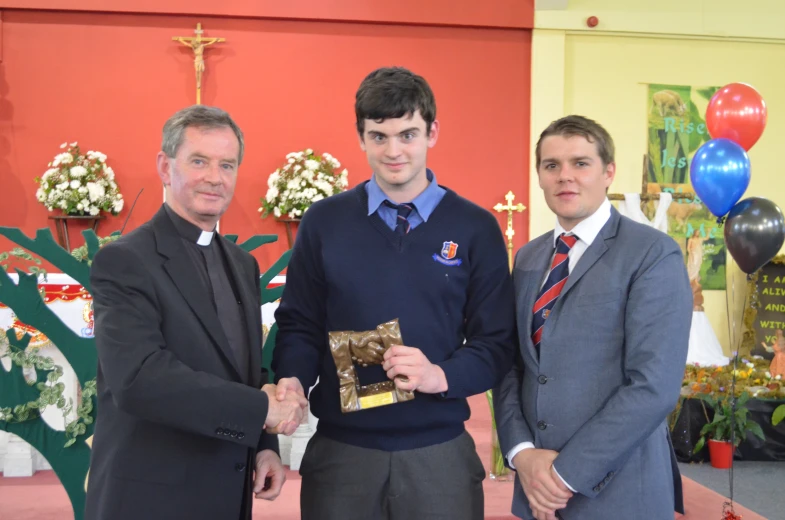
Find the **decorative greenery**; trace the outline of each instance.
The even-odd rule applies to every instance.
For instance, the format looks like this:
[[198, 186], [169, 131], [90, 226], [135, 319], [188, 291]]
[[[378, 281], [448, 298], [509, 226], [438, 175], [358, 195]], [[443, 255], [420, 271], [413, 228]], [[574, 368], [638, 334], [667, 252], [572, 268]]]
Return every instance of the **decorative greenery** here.
[[16, 405], [12, 408], [7, 406], [0, 408], [0, 422], [22, 422], [38, 418], [43, 410], [49, 406], [54, 405], [61, 409], [65, 407], [66, 403], [63, 394], [64, 384], [57, 382], [63, 373], [62, 368], [54, 364], [51, 359], [26, 350], [19, 347], [15, 329], [11, 328], [7, 333], [11, 334], [10, 338], [5, 331], [0, 330], [0, 347], [4, 347], [5, 352], [0, 358], [8, 357], [15, 366], [23, 370], [35, 370], [37, 378], [31, 381], [25, 378], [26, 384], [31, 387], [35, 387], [39, 392], [36, 399], [32, 399]]
[[785, 417], [785, 404], [784, 404], [777, 407], [774, 411], [772, 417], [772, 425], [777, 426]]
[[[76, 248], [71, 251], [71, 255], [79, 261], [82, 262], [87, 262], [90, 266], [93, 260], [89, 257], [87, 244]], [[114, 233], [109, 236], [105, 237], [98, 237], [99, 248], [104, 246], [106, 244], [114, 241], [122, 236], [118, 233]]]
[[[0, 272], [0, 301], [11, 308], [21, 322], [39, 331], [52, 341], [74, 370], [82, 392], [75, 419], [67, 424], [64, 432], [51, 428], [40, 418], [42, 409], [54, 405], [67, 416], [72, 414], [74, 403], [66, 402], [63, 384], [59, 380], [64, 371], [51, 360], [27, 348], [32, 337], [27, 333], [19, 339], [14, 328], [7, 335], [0, 330], [0, 357], [7, 356], [13, 360], [9, 372], [0, 366], [0, 429], [17, 435], [38, 450], [53, 468], [70, 499], [76, 520], [84, 518], [85, 488], [90, 460], [90, 448], [87, 442], [94, 432], [97, 357], [94, 338], [77, 336], [47, 305], [42, 305], [38, 276], [17, 269], [18, 283], [14, 283], [4, 267]], [[38, 255], [72, 278], [90, 292], [90, 269], [92, 260], [101, 246], [117, 238], [119, 234], [99, 239], [92, 230], [84, 231], [85, 245], [69, 253], [56, 243], [49, 229], [39, 229], [32, 239], [16, 228], [0, 227], [0, 234], [30, 252], [18, 248], [1, 258], [3, 262], [13, 257], [40, 264], [30, 253]], [[262, 303], [273, 301], [280, 296], [283, 286], [267, 289], [268, 282], [286, 268], [291, 251], [287, 251], [260, 277]], [[240, 247], [249, 252], [263, 245], [278, 240], [276, 235], [256, 235], [243, 242]], [[277, 325], [273, 324], [263, 350], [263, 367], [269, 368]], [[35, 370], [35, 380], [31, 383], [24, 376]], [[236, 242], [237, 235], [227, 235], [226, 239]], [[86, 442], [76, 442], [84, 436]]]
[[265, 198], [261, 199], [260, 213], [264, 219], [272, 213], [277, 218], [287, 216], [292, 219], [300, 218], [314, 202], [344, 191], [348, 185], [348, 171], [336, 172], [342, 164], [327, 152], [317, 157], [311, 148], [300, 152], [294, 152], [287, 155], [287, 163], [271, 174], [268, 179], [268, 190]]
[[[65, 385], [59, 380], [64, 371], [49, 359], [28, 348], [31, 337], [28, 333], [19, 338], [14, 328], [5, 336], [8, 343], [6, 355], [13, 358], [10, 372], [0, 368], [0, 406], [5, 420], [0, 421], [0, 429], [15, 434], [30, 444], [43, 455], [55, 471], [71, 501], [75, 520], [83, 519], [86, 479], [90, 462], [90, 448], [87, 440], [93, 435], [95, 410], [97, 357], [93, 338], [81, 336], [71, 330], [48, 306], [43, 304], [38, 276], [17, 269], [18, 284], [4, 270], [0, 270], [0, 301], [12, 309], [19, 321], [39, 331], [52, 341], [73, 369], [81, 389], [81, 399], [76, 408], [76, 417], [65, 425], [65, 431], [52, 429], [41, 417], [41, 411], [47, 407], [58, 407], [67, 418], [73, 417], [74, 404], [64, 397]], [[0, 234], [27, 250], [29, 257], [22, 257], [29, 261], [34, 253], [90, 291], [90, 262], [99, 248], [100, 241], [92, 230], [83, 231], [88, 257], [75, 257], [58, 245], [49, 229], [39, 229], [33, 239], [14, 228], [0, 227]], [[34, 369], [36, 379], [31, 385], [24, 376]]]
[[10, 265], [8, 261], [12, 258], [23, 260], [30, 263], [37, 264], [26, 267], [32, 273], [41, 276], [46, 282], [46, 271], [38, 266], [42, 265], [39, 258], [35, 257], [22, 248], [17, 247], [9, 251], [0, 253], [0, 266], [7, 271]]
[[[753, 356], [749, 359], [745, 358], [740, 359], [736, 374], [735, 393], [737, 398], [744, 392], [750, 393], [752, 397], [763, 399], [785, 399], [785, 383], [780, 376], [773, 377], [769, 370], [770, 362], [759, 356]], [[703, 394], [709, 394], [719, 397], [728, 396], [732, 387], [731, 383], [733, 378], [733, 365], [729, 364], [721, 367], [692, 365], [686, 365], [682, 389], [682, 395], [686, 397], [696, 397]]]
[[[13, 408], [0, 409], [0, 421], [11, 422], [21, 422], [38, 418], [46, 407], [54, 406], [62, 410], [63, 416], [67, 418], [73, 411], [73, 401], [66, 403], [63, 393], [65, 385], [57, 381], [63, 376], [63, 369], [49, 358], [20, 348], [9, 342], [6, 332], [0, 329], [0, 346], [5, 345], [8, 350], [7, 355], [16, 365], [25, 369], [33, 368], [48, 371], [47, 380], [49, 384], [37, 383], [36, 387], [40, 392], [38, 399], [17, 405]], [[86, 434], [87, 426], [95, 422], [92, 413], [94, 409], [92, 397], [97, 396], [96, 379], [94, 378], [85, 382], [81, 389], [81, 402], [77, 405], [76, 418], [65, 425], [66, 448], [73, 445], [78, 437]], [[10, 256], [41, 265], [41, 260], [18, 246], [10, 252], [0, 253], [0, 261], [6, 261]], [[77, 261], [91, 263], [87, 244], [73, 250], [71, 254]], [[119, 232], [109, 236], [96, 238], [100, 247], [119, 238]], [[27, 268], [33, 273], [46, 277], [46, 271], [34, 265]], [[13, 328], [9, 332], [15, 333]], [[6, 270], [9, 266], [3, 265]]]
[[[0, 330], [0, 347], [5, 348], [5, 353], [0, 355], [0, 359], [8, 357], [14, 365], [24, 370], [35, 370], [38, 376], [36, 380], [31, 381], [25, 378], [27, 385], [34, 388], [39, 392], [37, 398], [29, 400], [25, 403], [16, 404], [13, 408], [9, 407], [0, 408], [0, 422], [19, 423], [37, 419], [47, 407], [54, 406], [62, 411], [63, 416], [67, 418], [73, 411], [73, 401], [66, 402], [64, 395], [65, 385], [59, 381], [63, 374], [62, 367], [54, 364], [52, 359], [25, 348], [29, 339], [28, 334], [23, 340], [19, 339], [13, 327], [8, 332]], [[86, 382], [82, 390], [82, 399], [77, 408], [77, 417], [66, 425], [65, 432], [66, 440], [64, 447], [71, 447], [76, 441], [78, 436], [86, 434], [87, 428], [94, 420], [91, 414], [93, 409], [92, 397], [96, 395], [96, 378]], [[45, 381], [38, 375], [38, 371], [45, 373]]]
[[693, 453], [697, 453], [704, 447], [707, 437], [717, 441], [723, 441], [730, 442], [732, 437], [734, 446], [738, 446], [746, 437], [747, 431], [751, 432], [762, 440], [766, 439], [760, 426], [748, 417], [749, 411], [745, 405], [751, 395], [747, 392], [743, 392], [739, 397], [729, 396], [718, 398], [711, 395], [702, 394], [698, 395], [702, 402], [710, 405], [714, 411], [713, 419], [703, 426], [700, 433], [701, 437], [694, 447]]
[[115, 181], [115, 175], [111, 167], [106, 164], [106, 155], [97, 151], [89, 151], [83, 156], [78, 145], [75, 141], [71, 144], [63, 143], [59, 148], [68, 150], [55, 156], [52, 162], [48, 163], [49, 169], [41, 176], [34, 179], [40, 186], [36, 193], [37, 200], [49, 210], [59, 209], [68, 215], [97, 215], [103, 210], [115, 215], [119, 214], [124, 204], [123, 196], [119, 192], [119, 188]]
[[[82, 389], [81, 401], [77, 408], [77, 415], [76, 419], [66, 424], [65, 433], [68, 440], [63, 447], [67, 448], [73, 445], [76, 441], [78, 436], [86, 434], [87, 427], [94, 422], [93, 413], [94, 407], [92, 398], [97, 395], [97, 381], [95, 378], [86, 382]], [[63, 410], [64, 417], [70, 414], [72, 409], [72, 403]]]
[[502, 454], [497, 435], [494, 409], [492, 391], [486, 391], [486, 395], [489, 405], [491, 416], [492, 434], [491, 457], [492, 459], [490, 472], [494, 479], [499, 479], [508, 475], [511, 471], [505, 464], [504, 454]]
[[[9, 339], [5, 331], [0, 330], [0, 344], [4, 344], [7, 349], [6, 355], [0, 357], [8, 357], [14, 365], [24, 370], [33, 370], [45, 372], [45, 382], [39, 377], [32, 381], [24, 379], [28, 386], [34, 386], [39, 393], [36, 399], [10, 407], [0, 408], [0, 422], [17, 423], [37, 419], [47, 407], [54, 406], [62, 411], [63, 416], [67, 418], [73, 410], [73, 402], [66, 403], [64, 395], [65, 385], [59, 381], [63, 374], [62, 366], [55, 365], [52, 359], [19, 347], [17, 342]], [[93, 423], [94, 419], [91, 414], [93, 410], [92, 397], [96, 395], [96, 379], [92, 379], [86, 383], [82, 390], [82, 397], [81, 402], [77, 408], [77, 417], [72, 421], [66, 424], [65, 433], [67, 440], [64, 445], [65, 448], [72, 446], [80, 435], [85, 435], [87, 431], [87, 426]], [[8, 331], [15, 337], [16, 333], [13, 328]]]

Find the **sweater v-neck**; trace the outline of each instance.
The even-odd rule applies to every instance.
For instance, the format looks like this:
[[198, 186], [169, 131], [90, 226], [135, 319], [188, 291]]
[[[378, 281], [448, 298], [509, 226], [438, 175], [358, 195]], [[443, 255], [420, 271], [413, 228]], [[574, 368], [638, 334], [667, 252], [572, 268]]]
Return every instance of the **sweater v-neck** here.
[[400, 253], [406, 249], [406, 245], [417, 238], [418, 235], [424, 233], [423, 228], [430, 225], [432, 226], [440, 220], [447, 209], [455, 200], [456, 194], [450, 189], [440, 185], [446, 192], [443, 198], [435, 208], [428, 219], [409, 231], [406, 235], [400, 235], [386, 224], [376, 210], [372, 215], [367, 215], [368, 201], [367, 192], [365, 188], [365, 184], [370, 181], [365, 181], [354, 188], [360, 204], [360, 209], [363, 213], [363, 217], [369, 219], [370, 224], [378, 231], [394, 246], [396, 251]]

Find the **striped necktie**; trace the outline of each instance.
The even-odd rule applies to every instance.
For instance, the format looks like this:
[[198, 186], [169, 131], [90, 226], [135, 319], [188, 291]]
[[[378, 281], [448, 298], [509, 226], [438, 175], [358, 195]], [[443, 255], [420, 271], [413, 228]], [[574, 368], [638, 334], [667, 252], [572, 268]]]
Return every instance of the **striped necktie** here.
[[577, 236], [561, 234], [557, 241], [556, 250], [548, 277], [538, 295], [533, 308], [532, 339], [535, 348], [539, 347], [545, 322], [567, 281], [569, 274], [569, 264], [568, 253], [578, 240]]
[[413, 210], [413, 205], [403, 203], [397, 205], [386, 199], [383, 203], [387, 206], [396, 210], [397, 210], [396, 226], [395, 230], [397, 234], [404, 235], [408, 233], [411, 228], [408, 217]]

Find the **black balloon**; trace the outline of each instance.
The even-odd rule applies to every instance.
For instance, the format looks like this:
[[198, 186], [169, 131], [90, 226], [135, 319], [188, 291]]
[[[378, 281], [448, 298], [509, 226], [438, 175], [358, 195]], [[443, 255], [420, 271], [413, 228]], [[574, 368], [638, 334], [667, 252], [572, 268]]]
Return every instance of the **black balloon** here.
[[765, 198], [752, 197], [738, 202], [730, 211], [725, 222], [724, 233], [727, 249], [744, 273], [750, 274], [762, 267], [772, 259], [779, 251], [785, 241], [785, 218], [781, 210], [776, 204]]

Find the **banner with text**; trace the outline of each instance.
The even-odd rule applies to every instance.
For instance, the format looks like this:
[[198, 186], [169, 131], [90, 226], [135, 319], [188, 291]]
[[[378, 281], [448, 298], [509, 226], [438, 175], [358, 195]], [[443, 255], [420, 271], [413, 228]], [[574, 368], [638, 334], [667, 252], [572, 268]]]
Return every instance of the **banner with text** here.
[[[648, 157], [647, 188], [649, 193], [669, 192], [674, 193], [694, 193], [690, 183], [690, 162], [697, 149], [705, 142], [711, 139], [703, 117], [710, 98], [720, 87], [697, 87], [661, 84], [650, 84], [648, 91]], [[674, 200], [668, 210], [668, 232], [682, 248], [691, 282], [697, 282], [703, 290], [724, 290], [726, 286], [725, 276], [726, 254], [722, 228], [716, 223], [716, 219], [695, 195], [694, 198]], [[649, 202], [648, 214], [654, 214], [654, 203]]]
[[767, 359], [773, 359], [775, 345], [778, 341], [778, 330], [781, 335], [785, 329], [785, 263], [781, 260], [767, 263], [759, 272], [757, 281], [758, 299], [757, 311], [753, 325], [755, 336], [755, 344], [751, 352]]

